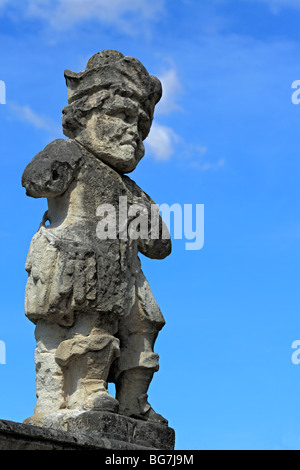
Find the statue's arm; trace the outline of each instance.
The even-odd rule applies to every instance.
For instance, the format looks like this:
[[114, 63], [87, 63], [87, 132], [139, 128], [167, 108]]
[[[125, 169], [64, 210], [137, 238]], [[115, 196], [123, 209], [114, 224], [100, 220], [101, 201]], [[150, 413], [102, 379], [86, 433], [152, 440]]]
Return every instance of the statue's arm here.
[[148, 238], [143, 238], [139, 239], [139, 251], [146, 256], [153, 259], [163, 259], [170, 255], [172, 248], [171, 240], [169, 231], [166, 225], [159, 214], [159, 208], [154, 202], [147, 194], [143, 193], [146, 207], [148, 207]]
[[26, 167], [22, 176], [22, 186], [25, 187], [27, 195], [35, 198], [39, 198], [43, 197], [48, 198], [59, 196], [65, 192], [74, 178], [78, 170], [82, 156], [79, 146], [74, 141], [70, 140], [59, 139], [52, 142], [42, 151], [36, 155], [30, 163]]
[[138, 240], [138, 248], [141, 253], [150, 258], [155, 259], [163, 259], [170, 255], [172, 248], [169, 230], [159, 214], [159, 208], [151, 198], [134, 182], [129, 178], [125, 176], [124, 181], [126, 184], [129, 197], [129, 204], [133, 204], [138, 206], [141, 205], [143, 209], [138, 213], [145, 213], [145, 217], [147, 218], [147, 233], [143, 232], [142, 236]]

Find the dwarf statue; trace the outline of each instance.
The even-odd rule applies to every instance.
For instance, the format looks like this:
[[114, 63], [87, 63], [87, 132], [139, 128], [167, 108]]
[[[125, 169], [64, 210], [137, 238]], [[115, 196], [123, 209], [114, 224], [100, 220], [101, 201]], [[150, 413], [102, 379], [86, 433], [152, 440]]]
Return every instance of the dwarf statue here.
[[[147, 392], [154, 373], [159, 369], [158, 356], [153, 350], [157, 336], [165, 322], [141, 268], [138, 252], [152, 259], [163, 259], [171, 253], [170, 233], [159, 216], [157, 205], [125, 173], [132, 172], [144, 155], [143, 141], [149, 134], [155, 106], [162, 96], [161, 82], [150, 75], [139, 61], [115, 51], [108, 50], [98, 53], [90, 59], [85, 70], [80, 73], [65, 71], [69, 104], [63, 110], [63, 131], [68, 138], [53, 141], [31, 161], [24, 171], [22, 182], [28, 196], [35, 198], [47, 198], [48, 208], [38, 231], [32, 239], [26, 263], [28, 275], [25, 300], [25, 315], [36, 325], [35, 332], [37, 344], [35, 356], [37, 400], [33, 422], [40, 423], [41, 417], [61, 412], [106, 411], [167, 425], [167, 421], [153, 410], [148, 401]], [[106, 388], [109, 381], [116, 385], [116, 397], [111, 396]], [[146, 230], [130, 230], [130, 222], [143, 226]], [[120, 199], [128, 218], [121, 218]], [[132, 207], [140, 209], [134, 214]]]

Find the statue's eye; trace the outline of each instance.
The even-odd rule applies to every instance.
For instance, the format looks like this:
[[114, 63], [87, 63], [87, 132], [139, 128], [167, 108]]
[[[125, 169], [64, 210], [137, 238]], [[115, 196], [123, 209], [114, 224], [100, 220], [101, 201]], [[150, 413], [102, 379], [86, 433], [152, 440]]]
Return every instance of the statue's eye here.
[[120, 110], [113, 110], [108, 113], [107, 114], [112, 117], [124, 120], [126, 119], [126, 116], [125, 112], [120, 112]]

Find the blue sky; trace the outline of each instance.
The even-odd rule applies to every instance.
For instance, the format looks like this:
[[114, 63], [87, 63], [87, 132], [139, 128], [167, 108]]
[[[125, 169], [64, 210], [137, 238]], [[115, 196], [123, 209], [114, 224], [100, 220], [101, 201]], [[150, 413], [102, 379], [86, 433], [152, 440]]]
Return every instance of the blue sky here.
[[28, 162], [53, 139], [61, 137], [61, 110], [67, 103], [63, 69], [82, 71], [92, 54], [105, 49], [118, 49], [125, 55], [137, 57], [150, 72], [162, 80], [165, 95], [156, 110], [153, 128], [146, 142], [147, 153], [131, 177], [158, 203], [205, 204], [205, 244], [201, 251], [186, 251], [185, 240], [174, 240], [172, 256], [163, 261], [149, 260], [142, 256], [143, 268], [167, 322], [156, 343], [161, 366], [151, 385], [150, 400], [154, 408], [169, 419], [170, 426], [176, 428], [176, 449], [300, 449], [300, 367], [291, 362], [293, 340], [300, 340], [300, 249], [299, 186], [300, 166], [299, 119], [300, 107], [292, 103], [292, 82], [300, 79], [299, 50], [300, 0], [109, 0], [0, 0], [0, 79], [6, 82], [6, 105], [0, 105], [1, 228], [0, 235], [2, 252], [0, 338], [6, 345], [6, 365], [0, 365], [0, 419], [20, 421], [33, 414], [35, 402], [34, 327], [24, 316], [24, 293], [27, 276], [24, 266], [30, 241], [46, 208], [46, 201], [27, 198], [20, 182], [22, 173]]

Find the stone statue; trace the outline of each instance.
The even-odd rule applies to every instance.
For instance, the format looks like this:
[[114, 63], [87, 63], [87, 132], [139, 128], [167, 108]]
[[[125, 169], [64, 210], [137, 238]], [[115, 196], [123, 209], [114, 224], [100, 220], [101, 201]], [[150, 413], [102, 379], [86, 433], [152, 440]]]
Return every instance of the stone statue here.
[[[35, 333], [37, 344], [35, 359], [37, 379], [37, 402], [31, 424], [55, 426], [63, 415], [65, 421], [79, 412], [108, 412], [167, 426], [167, 420], [153, 410], [147, 399], [147, 392], [154, 373], [159, 369], [158, 356], [153, 350], [157, 336], [165, 322], [141, 268], [138, 252], [152, 259], [163, 259], [171, 253], [171, 244], [168, 230], [159, 216], [151, 218], [157, 207], [148, 195], [124, 174], [133, 171], [144, 154], [143, 141], [149, 133], [153, 118], [154, 109], [162, 94], [161, 83], [157, 78], [150, 75], [139, 61], [115, 51], [107, 50], [94, 55], [83, 72], [65, 71], [69, 104], [63, 110], [63, 132], [69, 139], [55, 140], [36, 156], [25, 169], [22, 180], [27, 195], [36, 198], [47, 198], [48, 209], [31, 243], [26, 263], [28, 278], [25, 300], [25, 314], [36, 326]], [[129, 209], [133, 206], [141, 209], [148, 224], [147, 234], [142, 237], [129, 237], [128, 227], [133, 218]], [[109, 219], [116, 222], [116, 237], [103, 236], [98, 223], [108, 223]], [[125, 223], [118, 217], [106, 219], [110, 207], [120, 216], [120, 197], [129, 215]], [[108, 381], [116, 384], [116, 397], [111, 396], [106, 389]], [[151, 237], [154, 227], [159, 235]]]

